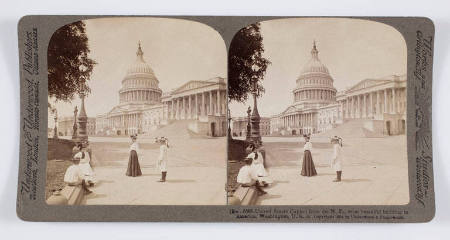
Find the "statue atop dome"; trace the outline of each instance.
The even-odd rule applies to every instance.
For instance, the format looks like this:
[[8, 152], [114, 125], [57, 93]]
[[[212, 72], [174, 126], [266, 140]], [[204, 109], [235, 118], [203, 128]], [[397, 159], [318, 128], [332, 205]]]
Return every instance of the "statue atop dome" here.
[[314, 39], [313, 43], [313, 47], [311, 51], [311, 54], [313, 58], [318, 60], [318, 51], [316, 46], [316, 42]]
[[137, 60], [140, 61], [145, 62], [145, 61], [143, 57], [144, 54], [141, 47], [141, 43], [139, 39], [138, 44], [138, 49], [136, 53], [137, 57]]

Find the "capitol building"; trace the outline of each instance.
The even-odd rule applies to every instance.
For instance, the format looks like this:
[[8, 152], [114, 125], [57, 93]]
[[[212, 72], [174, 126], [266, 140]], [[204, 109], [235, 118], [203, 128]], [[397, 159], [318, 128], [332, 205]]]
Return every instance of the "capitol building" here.
[[119, 99], [119, 103], [108, 112], [96, 116], [96, 134], [103, 135], [117, 135], [148, 134], [162, 126], [170, 124], [175, 121], [186, 121], [188, 129], [198, 134], [213, 136], [224, 136], [226, 132], [226, 84], [225, 79], [220, 77], [204, 80], [195, 80], [189, 81], [170, 92], [163, 92], [159, 87], [159, 82], [153, 70], [144, 58], [144, 54], [140, 42], [136, 54], [136, 60], [127, 70], [125, 76], [122, 81], [122, 86], [118, 91]]
[[350, 122], [359, 122], [366, 136], [395, 135], [405, 133], [406, 125], [406, 75], [399, 76], [393, 75], [381, 78], [365, 79], [344, 91], [338, 92], [333, 84], [334, 80], [328, 69], [319, 59], [319, 52], [314, 41], [311, 53], [311, 59], [302, 69], [296, 81], [296, 86], [292, 91], [293, 103], [282, 112], [270, 118], [270, 134], [295, 135], [321, 133]]

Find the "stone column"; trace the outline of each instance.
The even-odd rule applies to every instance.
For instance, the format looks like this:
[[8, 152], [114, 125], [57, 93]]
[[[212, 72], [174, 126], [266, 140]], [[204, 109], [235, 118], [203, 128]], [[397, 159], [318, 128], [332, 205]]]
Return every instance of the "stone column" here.
[[196, 92], [195, 97], [195, 105], [194, 103], [195, 109], [195, 119], [198, 119], [198, 106], [199, 108], [198, 103], [198, 95]]
[[189, 112], [188, 117], [190, 119], [192, 119], [192, 106], [191, 95], [188, 95], [189, 100], [188, 101], [189, 106], [188, 109]]
[[398, 113], [397, 112], [397, 108], [396, 103], [397, 105], [396, 98], [396, 93], [395, 88], [392, 88], [392, 93], [393, 97], [392, 99], [393, 105], [393, 109], [392, 109], [394, 114]]
[[208, 114], [211, 115], [213, 115], [213, 108], [212, 95], [212, 91], [209, 91], [209, 106], [210, 104]]
[[362, 117], [366, 118], [367, 116], [367, 105], [366, 94], [364, 94], [363, 97], [363, 108]]
[[309, 133], [312, 133], [312, 113], [310, 113], [308, 115], [309, 127], [310, 131], [309, 129]]
[[181, 102], [180, 98], [177, 98], [177, 115], [176, 119], [179, 119], [177, 120], [181, 119], [181, 117], [180, 114], [181, 116], [180, 104], [181, 106], [180, 102]]
[[346, 118], [349, 118], [349, 98], [346, 98]]
[[372, 117], [374, 116], [373, 111], [373, 94], [371, 91], [369, 94], [369, 106], [370, 104], [369, 112], [369, 116]]
[[350, 115], [350, 118], [354, 118], [354, 97], [352, 97], [354, 96], [350, 97], [351, 104], [350, 105], [350, 113], [349, 111]]
[[387, 102], [388, 104], [387, 93], [387, 89], [384, 89], [384, 113], [388, 113], [388, 109]]
[[379, 116], [381, 111], [380, 98], [380, 92], [378, 91], [376, 91], [376, 114], [374, 115]]
[[359, 95], [356, 96], [357, 100], [357, 118], [361, 118], [361, 96]]
[[186, 100], [184, 95], [182, 98], [183, 99], [182, 102], [183, 100], [182, 106], [182, 110], [183, 114], [182, 115], [182, 119], [187, 119], [186, 112]]
[[218, 89], [217, 92], [217, 103], [216, 112], [219, 116], [220, 114], [221, 107], [220, 104], [220, 89]]
[[171, 103], [171, 111], [170, 116], [171, 114], [170, 119], [174, 119], [174, 101], [172, 98]]
[[202, 92], [202, 102], [201, 111], [201, 115], [204, 116], [206, 115], [206, 111], [205, 106], [206, 106], [205, 101], [205, 94], [206, 93]]

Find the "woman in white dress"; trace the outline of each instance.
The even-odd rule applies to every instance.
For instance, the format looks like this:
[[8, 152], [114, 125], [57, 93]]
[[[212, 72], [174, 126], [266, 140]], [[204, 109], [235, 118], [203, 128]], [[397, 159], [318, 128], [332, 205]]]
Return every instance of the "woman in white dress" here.
[[86, 176], [85, 176], [80, 168], [79, 164], [82, 157], [82, 153], [78, 151], [73, 158], [73, 165], [69, 166], [66, 170], [64, 177], [64, 181], [67, 185], [72, 186], [76, 186], [81, 185], [81, 186], [84, 190], [85, 194], [88, 194], [93, 192], [89, 189], [88, 189]]
[[169, 144], [168, 143], [168, 139], [167, 139], [163, 137], [162, 138], [158, 140], [161, 145], [160, 146], [160, 153], [158, 159], [158, 168], [161, 173], [161, 179], [158, 181], [161, 182], [165, 182], [166, 180], [167, 173], [168, 153]]
[[81, 172], [84, 176], [84, 178], [89, 185], [92, 186], [96, 183], [97, 183], [97, 180], [94, 172], [90, 164], [90, 158], [89, 154], [84, 147], [83, 149], [82, 147], [81, 151], [76, 154], [75, 153], [75, 157], [80, 158], [80, 162], [78, 166]]
[[333, 145], [333, 155], [332, 157], [330, 166], [336, 171], [337, 176], [335, 180], [332, 181], [335, 182], [339, 182], [341, 181], [342, 171], [342, 138], [335, 136], [332, 139], [331, 137], [331, 142]]
[[258, 195], [263, 195], [267, 193], [261, 187], [258, 179], [256, 178], [255, 177], [254, 172], [252, 168], [252, 158], [245, 158], [244, 161], [245, 161], [245, 165], [241, 167], [239, 171], [236, 179], [239, 184], [244, 187], [250, 187], [254, 186], [257, 191]]
[[252, 152], [246, 157], [252, 159], [252, 162], [251, 167], [252, 173], [256, 179], [264, 185], [267, 185], [273, 183], [273, 180], [269, 175], [267, 171], [264, 166], [264, 158], [261, 152], [257, 149], [255, 145], [250, 145], [250, 146]]

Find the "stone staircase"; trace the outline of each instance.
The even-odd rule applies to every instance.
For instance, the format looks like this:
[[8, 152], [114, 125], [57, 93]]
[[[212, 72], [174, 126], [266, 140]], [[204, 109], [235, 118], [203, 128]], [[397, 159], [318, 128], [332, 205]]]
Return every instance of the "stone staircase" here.
[[338, 126], [337, 127], [325, 132], [316, 134], [313, 136], [318, 137], [327, 137], [338, 136], [348, 138], [374, 137], [383, 137], [383, 133], [376, 133], [369, 130], [364, 127], [364, 123], [367, 121], [373, 121], [369, 119], [349, 119], [351, 120], [347, 120], [342, 124]]
[[163, 126], [154, 131], [144, 135], [142, 138], [166, 137], [170, 139], [186, 139], [190, 138], [190, 135], [188, 131], [188, 125], [196, 120], [177, 120], [172, 122], [171, 122], [166, 125]]

